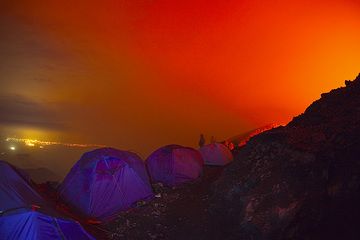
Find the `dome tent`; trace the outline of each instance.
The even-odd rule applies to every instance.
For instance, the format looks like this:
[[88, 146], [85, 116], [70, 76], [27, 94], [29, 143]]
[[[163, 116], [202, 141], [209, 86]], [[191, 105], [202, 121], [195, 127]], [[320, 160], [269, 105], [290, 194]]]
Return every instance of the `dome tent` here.
[[202, 173], [204, 163], [201, 154], [195, 149], [178, 145], [168, 145], [163, 147], [162, 147], [155, 151], [147, 158], [146, 163], [151, 179], [155, 182], [161, 182], [167, 185], [172, 186], [193, 180], [199, 177]]
[[87, 217], [105, 221], [109, 219], [121, 211], [129, 208], [137, 201], [148, 198], [153, 196], [153, 194], [144, 163], [138, 155], [134, 153], [110, 148], [101, 148], [84, 154], [67, 175], [60, 187], [60, 197], [72, 207]]
[[0, 239], [28, 239], [32, 240], [43, 239], [72, 239], [95, 239], [82, 228], [80, 224], [74, 221], [57, 217], [58, 215], [46, 202], [31, 186], [29, 182], [25, 179], [20, 170], [16, 168], [4, 161], [0, 161]]
[[70, 240], [93, 240], [95, 239], [84, 230], [79, 223], [72, 220], [48, 215], [37, 211], [33, 211], [29, 209], [22, 209], [21, 211], [17, 210], [16, 212], [8, 212], [5, 216], [0, 216], [0, 239], [9, 240], [15, 239], [24, 240], [39, 240], [56, 239], [61, 240], [65, 239]]
[[4, 161], [0, 161], [0, 213], [4, 213], [10, 211], [21, 208], [30, 208], [34, 205], [43, 207], [47, 207], [45, 200], [34, 190], [27, 179], [25, 179], [21, 172], [13, 166], [8, 163]]
[[201, 154], [204, 160], [206, 165], [211, 165], [222, 166], [226, 165], [232, 161], [233, 161], [233, 156], [230, 150], [224, 145], [220, 143], [213, 143], [204, 146], [199, 149], [199, 151]]

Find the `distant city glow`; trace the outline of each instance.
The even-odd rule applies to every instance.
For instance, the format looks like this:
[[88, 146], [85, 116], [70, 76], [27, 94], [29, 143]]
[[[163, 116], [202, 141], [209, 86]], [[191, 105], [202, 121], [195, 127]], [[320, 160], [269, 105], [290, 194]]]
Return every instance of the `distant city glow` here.
[[[16, 138], [10, 138], [6, 138], [7, 143], [8, 142], [18, 142], [23, 143], [27, 146], [33, 147], [35, 146], [39, 146], [39, 148], [44, 148], [44, 146], [55, 145], [59, 145], [69, 147], [77, 147], [81, 148], [92, 147], [107, 147], [104, 145], [95, 144], [91, 144], [71, 143], [56, 142], [48, 141], [43, 141], [34, 139]], [[11, 146], [13, 147], [10, 147], [11, 150], [15, 150], [15, 147]]]
[[32, 147], [36, 146], [35, 145], [34, 143], [27, 141], [29, 142], [25, 142], [25, 145]]

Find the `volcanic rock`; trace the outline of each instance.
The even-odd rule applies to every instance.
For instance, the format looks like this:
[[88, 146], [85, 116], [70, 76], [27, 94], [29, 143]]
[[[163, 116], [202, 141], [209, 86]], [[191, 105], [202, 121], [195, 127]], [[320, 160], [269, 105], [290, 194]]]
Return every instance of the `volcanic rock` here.
[[210, 198], [210, 218], [213, 231], [208, 235], [215, 239], [360, 239], [360, 162], [360, 75], [353, 81], [345, 81], [346, 86], [321, 95], [321, 98], [309, 106], [304, 113], [293, 119], [286, 127], [279, 127], [260, 134], [254, 137], [238, 152], [233, 163], [225, 170], [223, 174], [212, 186], [213, 193]]

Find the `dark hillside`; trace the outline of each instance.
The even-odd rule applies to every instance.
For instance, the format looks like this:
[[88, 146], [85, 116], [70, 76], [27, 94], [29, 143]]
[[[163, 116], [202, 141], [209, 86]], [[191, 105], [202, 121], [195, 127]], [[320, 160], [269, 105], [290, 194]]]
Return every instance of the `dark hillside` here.
[[359, 239], [360, 208], [358, 204], [360, 200], [360, 74], [355, 81], [346, 81], [346, 86], [327, 93], [308, 107], [305, 112], [291, 121], [287, 126], [274, 129], [263, 133], [251, 139], [245, 147], [241, 149], [233, 164], [227, 168], [223, 175], [213, 186], [214, 192], [211, 199], [212, 224], [217, 227], [213, 234], [219, 238], [224, 235], [228, 239]]

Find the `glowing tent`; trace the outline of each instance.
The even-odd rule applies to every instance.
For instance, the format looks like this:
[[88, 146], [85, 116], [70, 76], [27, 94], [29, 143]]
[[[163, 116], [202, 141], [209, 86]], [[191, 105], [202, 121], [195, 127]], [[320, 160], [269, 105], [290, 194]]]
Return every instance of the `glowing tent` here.
[[201, 155], [198, 151], [192, 148], [179, 146], [180, 145], [168, 145], [158, 149], [149, 156], [146, 161], [147, 167], [152, 181], [156, 182], [160, 182], [165, 184], [171, 186], [179, 184], [193, 180], [201, 176], [203, 168], [204, 163]]
[[233, 161], [233, 156], [230, 150], [224, 145], [220, 143], [214, 143], [203, 146], [199, 150], [204, 160], [206, 165], [210, 165], [223, 166]]
[[0, 161], [0, 213], [3, 213], [21, 208], [30, 208], [34, 205], [44, 207], [46, 207], [46, 204], [42, 197], [31, 187], [27, 179], [24, 178], [20, 171], [11, 165], [4, 161]]
[[153, 194], [146, 170], [143, 162], [137, 154], [129, 152], [117, 150], [112, 148], [101, 148], [99, 149], [85, 153], [77, 163], [73, 167], [64, 180], [60, 187], [60, 195], [62, 199], [79, 212], [87, 217], [105, 221], [117, 214], [121, 211], [129, 208], [136, 202], [153, 196]]
[[20, 240], [41, 240], [56, 239], [60, 240], [64, 239], [71, 240], [78, 240], [95, 239], [84, 230], [79, 223], [72, 220], [55, 217], [27, 209], [24, 209], [9, 213], [0, 217], [0, 239], [9, 240], [15, 239]]
[[79, 223], [54, 216], [59, 216], [31, 186], [27, 179], [23, 177], [22, 172], [6, 162], [0, 160], [0, 239], [38, 240], [47, 239], [94, 239], [81, 227]]

